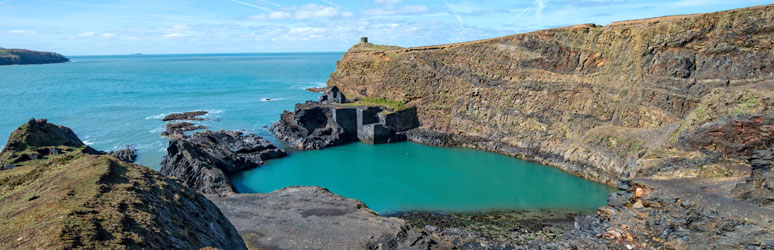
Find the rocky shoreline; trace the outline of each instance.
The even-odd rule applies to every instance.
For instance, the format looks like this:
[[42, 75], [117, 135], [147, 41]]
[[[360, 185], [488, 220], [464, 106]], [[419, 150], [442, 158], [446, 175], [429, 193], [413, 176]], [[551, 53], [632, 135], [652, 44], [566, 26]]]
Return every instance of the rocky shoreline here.
[[[280, 140], [299, 150], [319, 149], [351, 142], [384, 143], [405, 140], [436, 146], [475, 148], [536, 161], [619, 189], [609, 194], [607, 205], [590, 214], [505, 211], [464, 214], [412, 212], [381, 217], [359, 201], [342, 197], [320, 187], [290, 187], [266, 194], [237, 194], [227, 174], [260, 166], [268, 159], [282, 157], [287, 153], [259, 136], [233, 131], [183, 133], [198, 128], [194, 123], [175, 123], [168, 125], [170, 142], [159, 173], [127, 162], [137, 157], [131, 148], [107, 153], [88, 147], [69, 128], [33, 118], [13, 132], [0, 154], [0, 232], [0, 248], [145, 248], [298, 249], [302, 248], [419, 249], [774, 249], [774, 78], [772, 37], [774, 5], [721, 12], [620, 22], [606, 26], [578, 25], [474, 42], [414, 48], [372, 45], [365, 39], [345, 53], [320, 100], [297, 104], [293, 112], [286, 111], [270, 129]], [[205, 111], [169, 115], [164, 120], [202, 121]]]

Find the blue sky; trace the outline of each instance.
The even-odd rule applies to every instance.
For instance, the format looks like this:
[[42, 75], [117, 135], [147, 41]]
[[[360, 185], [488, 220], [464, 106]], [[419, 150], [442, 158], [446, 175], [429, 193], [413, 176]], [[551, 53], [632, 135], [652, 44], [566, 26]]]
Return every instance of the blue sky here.
[[90, 55], [139, 53], [156, 54], [191, 53], [285, 52], [345, 51], [359, 40], [359, 36], [368, 36], [372, 43], [406, 46], [430, 45], [475, 40], [582, 23], [608, 24], [615, 21], [679, 14], [699, 13], [768, 4], [773, 1], [721, 0], [663, 0], [649, 1], [627, 0], [486, 0], [482, 1], [452, 0], [413, 1], [409, 0], [316, 0], [294, 1], [266, 0], [181, 0], [175, 1], [147, 0], [0, 0], [0, 47], [54, 51], [69, 55]]

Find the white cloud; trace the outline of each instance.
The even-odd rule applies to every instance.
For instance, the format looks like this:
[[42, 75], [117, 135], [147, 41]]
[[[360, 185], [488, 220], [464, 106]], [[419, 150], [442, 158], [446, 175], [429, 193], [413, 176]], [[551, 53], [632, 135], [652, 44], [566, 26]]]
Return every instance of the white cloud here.
[[179, 33], [171, 33], [163, 35], [163, 37], [169, 38], [182, 37], [186, 36], [186, 35]]
[[296, 10], [293, 16], [299, 19], [303, 19], [317, 17], [333, 17], [342, 16], [344, 12], [341, 12], [336, 8], [328, 6], [323, 6], [315, 4], [308, 4], [302, 6]]
[[78, 36], [83, 37], [90, 37], [96, 35], [96, 33], [94, 32], [85, 32], [78, 34]]
[[18, 29], [15, 29], [8, 31], [8, 33], [15, 34], [32, 34], [36, 33], [34, 31]]
[[363, 14], [367, 15], [376, 16], [401, 15], [418, 14], [424, 14], [429, 12], [428, 7], [420, 5], [409, 5], [400, 7], [397, 8], [393, 7], [383, 8], [369, 9], [363, 10]]
[[263, 20], [272, 19], [272, 20], [283, 19], [291, 18], [292, 14], [288, 12], [279, 11], [275, 11], [268, 14], [262, 14], [250, 16], [249, 19], [259, 20]]
[[250, 16], [249, 19], [258, 20], [276, 20], [293, 18], [298, 19], [321, 18], [325, 18], [348, 17], [353, 15], [352, 12], [342, 11], [339, 8], [331, 6], [326, 6], [314, 4], [305, 4], [307, 5], [285, 8], [286, 11], [272, 11], [267, 14], [261, 14]]
[[110, 38], [115, 37], [115, 34], [113, 33], [103, 33], [102, 36], [106, 38]]
[[382, 4], [391, 5], [398, 4], [402, 2], [402, 0], [374, 0], [374, 3], [378, 4]]

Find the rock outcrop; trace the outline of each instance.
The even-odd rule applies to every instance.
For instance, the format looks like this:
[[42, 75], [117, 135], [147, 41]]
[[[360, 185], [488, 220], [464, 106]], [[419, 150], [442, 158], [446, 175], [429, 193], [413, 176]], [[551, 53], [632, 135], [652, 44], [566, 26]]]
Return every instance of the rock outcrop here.
[[289, 187], [266, 194], [239, 194], [227, 197], [208, 196], [223, 212], [236, 227], [250, 249], [424, 249], [428, 249], [430, 242], [426, 240], [421, 232], [412, 228], [404, 220], [396, 218], [380, 217], [359, 201], [342, 197], [318, 187]]
[[127, 146], [123, 149], [108, 152], [107, 154], [116, 158], [122, 161], [130, 163], [134, 163], [137, 157], [137, 149], [131, 146]]
[[[585, 178], [613, 185], [619, 180], [664, 171], [650, 171], [677, 157], [689, 160], [703, 154], [701, 148], [683, 148], [679, 138], [718, 118], [733, 115], [761, 116], [771, 111], [774, 86], [774, 50], [772, 46], [774, 6], [768, 5], [706, 14], [675, 16], [619, 22], [604, 26], [590, 24], [545, 30], [472, 42], [411, 48], [379, 46], [368, 43], [358, 43], [341, 58], [327, 85], [336, 86], [350, 98], [378, 98], [406, 103], [418, 107], [418, 115], [425, 133], [416, 133], [409, 138], [420, 141], [449, 140], [438, 144], [449, 144], [499, 152], [548, 164]], [[744, 133], [761, 135], [764, 143], [772, 138], [772, 133], [748, 131]], [[749, 144], [744, 153], [756, 150]], [[437, 135], [431, 138], [420, 138], [423, 134]]]
[[91, 154], [99, 154], [101, 152], [85, 145], [75, 134], [72, 130], [66, 127], [49, 123], [44, 119], [37, 120], [33, 118], [23, 125], [11, 133], [7, 143], [0, 153], [0, 165], [10, 165], [25, 161], [42, 159], [49, 156], [75, 151]]
[[271, 126], [270, 131], [279, 139], [285, 142], [292, 147], [298, 149], [319, 149], [354, 141], [357, 136], [351, 130], [347, 131], [335, 119], [348, 120], [355, 120], [355, 116], [354, 109], [348, 108], [344, 108], [340, 109], [316, 105], [312, 103], [296, 104], [294, 112], [285, 111], [281, 116], [280, 120]]
[[321, 96], [318, 102], [311, 101], [301, 104], [296, 104], [294, 112], [285, 111], [278, 122], [272, 125], [270, 131], [274, 133], [276, 137], [297, 149], [319, 149], [355, 141], [359, 141], [374, 144], [406, 141], [405, 131], [419, 127], [416, 107], [397, 109], [361, 103], [347, 103], [346, 97], [334, 86], [331, 91]]
[[751, 202], [770, 209], [774, 209], [774, 147], [770, 147], [769, 150], [761, 150], [757, 151], [749, 158], [749, 162], [752, 168], [750, 176], [746, 178], [744, 182], [737, 184], [735, 191], [740, 199]]
[[215, 205], [202, 195], [176, 181], [143, 166], [127, 163], [102, 154], [90, 154], [70, 129], [40, 120], [32, 120], [12, 133], [3, 155], [29, 151], [36, 151], [42, 148], [57, 149], [58, 154], [50, 154], [36, 160], [15, 158], [16, 168], [0, 171], [0, 235], [0, 248], [13, 249], [198, 249], [208, 247], [222, 249], [245, 249], [244, 243], [236, 230]]
[[246, 135], [240, 132], [232, 131], [223, 131], [217, 132], [205, 131], [200, 133], [195, 133], [191, 136], [183, 136], [173, 139], [169, 143], [166, 154], [162, 160], [160, 172], [165, 175], [175, 177], [190, 187], [204, 194], [230, 195], [236, 192], [227, 175], [238, 171], [263, 165], [265, 160], [286, 156], [285, 152], [259, 136], [251, 134]]
[[208, 114], [208, 112], [206, 111], [192, 111], [190, 112], [178, 113], [174, 113], [167, 115], [161, 119], [163, 120], [161, 121], [171, 121], [184, 120], [199, 121], [203, 121], [206, 119], [204, 118], [198, 117], [200, 116]]
[[41, 64], [60, 63], [69, 62], [69, 59], [59, 54], [51, 52], [44, 52], [21, 49], [4, 49], [0, 48], [0, 65], [30, 64]]

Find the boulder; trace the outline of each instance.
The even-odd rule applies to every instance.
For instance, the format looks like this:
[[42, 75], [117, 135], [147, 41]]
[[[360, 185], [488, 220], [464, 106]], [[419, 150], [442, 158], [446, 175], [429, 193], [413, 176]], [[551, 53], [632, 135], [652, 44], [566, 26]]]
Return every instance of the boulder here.
[[265, 160], [286, 156], [285, 152], [259, 136], [251, 134], [245, 135], [241, 132], [231, 131], [223, 131], [217, 132], [205, 131], [201, 133], [195, 133], [191, 136], [184, 136], [170, 140], [166, 154], [162, 160], [160, 172], [165, 175], [178, 178], [187, 185], [202, 193], [209, 194], [229, 195], [236, 192], [227, 175], [238, 171], [263, 165]]

